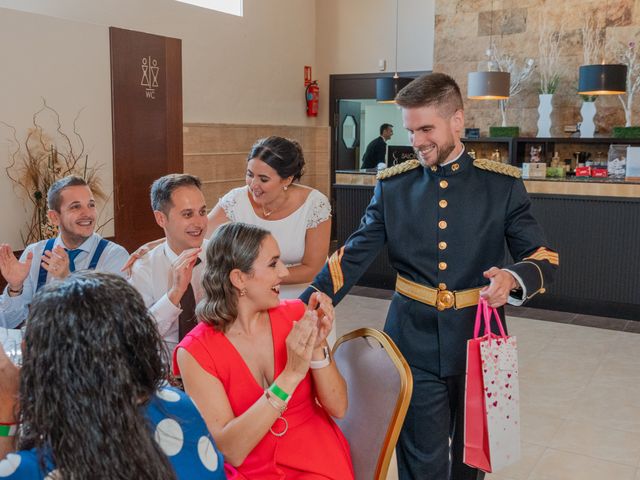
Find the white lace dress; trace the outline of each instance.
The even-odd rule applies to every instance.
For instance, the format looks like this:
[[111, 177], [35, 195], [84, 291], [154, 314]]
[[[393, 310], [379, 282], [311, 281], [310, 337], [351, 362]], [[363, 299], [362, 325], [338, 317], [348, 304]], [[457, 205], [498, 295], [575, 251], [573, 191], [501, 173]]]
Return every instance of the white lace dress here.
[[[297, 187], [310, 189], [310, 192], [304, 204], [287, 217], [279, 220], [269, 220], [261, 218], [256, 214], [248, 197], [249, 193], [246, 186], [233, 189], [221, 198], [219, 204], [231, 222], [242, 222], [259, 226], [271, 232], [278, 244], [281, 252], [281, 259], [288, 266], [294, 266], [300, 264], [304, 255], [306, 234], [307, 229], [314, 228], [331, 217], [331, 207], [328, 198], [317, 190], [298, 185]], [[280, 297], [284, 299], [297, 298], [307, 288], [308, 284], [281, 285]]]

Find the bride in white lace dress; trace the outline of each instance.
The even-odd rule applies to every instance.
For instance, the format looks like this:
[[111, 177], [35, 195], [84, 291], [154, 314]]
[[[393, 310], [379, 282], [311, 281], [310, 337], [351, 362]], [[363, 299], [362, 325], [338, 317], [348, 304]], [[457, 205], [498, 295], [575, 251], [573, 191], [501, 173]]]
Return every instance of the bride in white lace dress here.
[[[329, 249], [331, 226], [331, 206], [326, 196], [317, 190], [298, 183], [302, 176], [305, 162], [302, 150], [298, 142], [277, 136], [271, 136], [259, 140], [254, 144], [247, 158], [246, 185], [229, 191], [208, 214], [207, 239], [219, 225], [228, 222], [242, 222], [259, 226], [271, 232], [279, 245], [283, 262], [288, 266], [289, 274], [283, 281], [280, 290], [280, 298], [297, 298], [313, 279], [325, 263]], [[164, 240], [159, 240], [145, 244], [133, 253], [122, 270], [129, 270], [134, 262]], [[335, 321], [333, 330], [329, 338], [331, 345], [335, 339]]]
[[245, 186], [233, 189], [223, 196], [209, 214], [207, 238], [220, 225], [227, 222], [242, 222], [257, 225], [270, 231], [279, 244], [282, 260], [289, 267], [289, 276], [285, 278], [280, 290], [280, 298], [297, 298], [320, 270], [326, 260], [329, 248], [331, 225], [331, 206], [326, 196], [317, 190], [297, 183], [302, 176], [305, 161], [300, 145], [295, 141], [275, 136], [260, 139], [254, 144], [248, 157]]

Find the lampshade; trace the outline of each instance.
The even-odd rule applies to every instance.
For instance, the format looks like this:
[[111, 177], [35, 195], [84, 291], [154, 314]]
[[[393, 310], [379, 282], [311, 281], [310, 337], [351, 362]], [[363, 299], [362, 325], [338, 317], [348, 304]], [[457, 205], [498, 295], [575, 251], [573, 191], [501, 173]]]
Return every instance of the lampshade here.
[[469, 99], [486, 100], [501, 100], [509, 98], [510, 88], [510, 73], [498, 71], [479, 71], [468, 73], [468, 82], [467, 95]]
[[627, 66], [622, 64], [595, 64], [593, 65], [583, 65], [579, 67], [579, 82], [578, 93], [584, 95], [603, 95], [624, 94], [626, 91]]
[[396, 95], [400, 90], [411, 82], [414, 78], [395, 77], [380, 78], [376, 79], [376, 100], [380, 103], [394, 103]]

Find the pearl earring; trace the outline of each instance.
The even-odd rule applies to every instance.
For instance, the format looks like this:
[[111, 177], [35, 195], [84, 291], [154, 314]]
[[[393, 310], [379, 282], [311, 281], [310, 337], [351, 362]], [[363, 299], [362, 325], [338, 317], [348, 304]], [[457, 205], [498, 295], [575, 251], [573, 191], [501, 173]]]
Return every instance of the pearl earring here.
[[243, 289], [240, 290], [239, 295], [241, 296], [245, 296], [247, 294], [247, 290], [243, 288]]
[[284, 186], [283, 189], [285, 192], [288, 188], [288, 186]]

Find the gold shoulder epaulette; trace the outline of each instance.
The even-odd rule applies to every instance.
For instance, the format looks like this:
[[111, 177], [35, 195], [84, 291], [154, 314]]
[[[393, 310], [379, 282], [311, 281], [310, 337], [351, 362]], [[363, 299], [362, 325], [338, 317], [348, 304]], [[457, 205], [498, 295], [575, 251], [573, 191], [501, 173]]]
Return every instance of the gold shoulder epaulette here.
[[517, 178], [521, 178], [522, 174], [520, 168], [514, 166], [491, 160], [487, 159], [476, 159], [473, 163], [474, 166], [481, 169], [490, 171], [496, 173], [514, 177]]
[[376, 178], [377, 180], [381, 180], [386, 179], [399, 174], [409, 171], [418, 167], [421, 165], [419, 161], [415, 159], [412, 159], [385, 169], [377, 173]]

